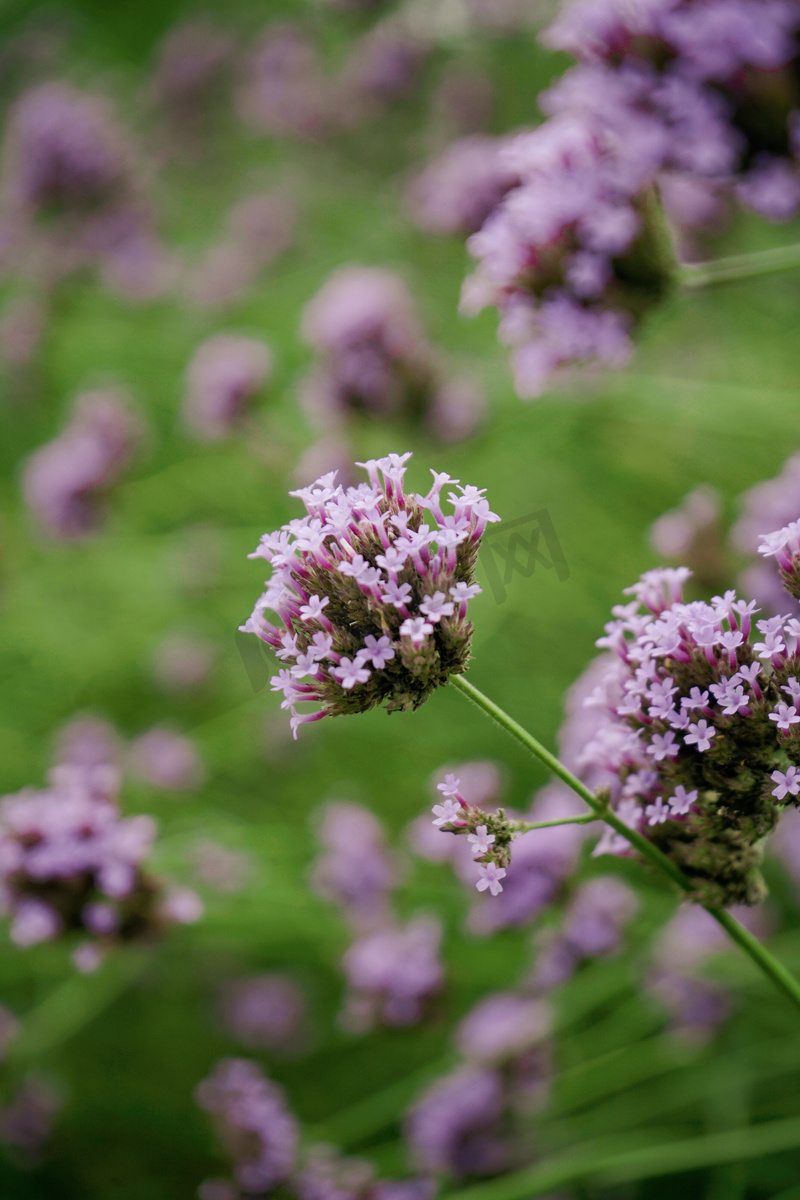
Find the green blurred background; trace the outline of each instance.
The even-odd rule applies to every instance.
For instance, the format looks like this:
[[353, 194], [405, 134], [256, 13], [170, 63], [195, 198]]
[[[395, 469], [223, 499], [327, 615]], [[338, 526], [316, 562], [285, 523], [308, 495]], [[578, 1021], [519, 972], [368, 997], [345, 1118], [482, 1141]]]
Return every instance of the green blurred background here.
[[[265, 969], [286, 970], [308, 990], [312, 1013], [311, 1048], [297, 1061], [260, 1056], [312, 1133], [368, 1156], [387, 1174], [406, 1170], [397, 1117], [426, 1081], [453, 1061], [451, 1026], [479, 996], [517, 981], [532, 956], [527, 929], [477, 941], [463, 932], [465, 893], [446, 867], [411, 866], [400, 899], [401, 911], [434, 910], [446, 921], [447, 985], [435, 1019], [423, 1027], [352, 1037], [334, 1024], [343, 989], [338, 963], [349, 939], [340, 918], [306, 886], [314, 845], [310, 814], [327, 798], [354, 799], [378, 813], [395, 835], [428, 804], [430, 774], [444, 763], [489, 756], [505, 764], [509, 802], [523, 807], [545, 774], [457, 695], [445, 689], [414, 715], [369, 715], [304, 728], [293, 745], [269, 690], [253, 694], [233, 637], [263, 583], [262, 567], [246, 558], [261, 534], [297, 514], [292, 470], [312, 437], [296, 395], [311, 358], [297, 331], [302, 308], [334, 268], [348, 262], [398, 270], [418, 304], [428, 335], [454, 370], [478, 380], [490, 400], [485, 426], [469, 442], [443, 447], [415, 430], [362, 422], [354, 433], [358, 458], [412, 448], [411, 482], [423, 488], [430, 465], [487, 489], [494, 510], [509, 521], [547, 506], [571, 571], [564, 583], [544, 569], [514, 578], [501, 605], [488, 590], [473, 604], [476, 630], [471, 678], [551, 746], [561, 721], [563, 693], [593, 655], [593, 644], [621, 590], [655, 561], [645, 535], [652, 521], [701, 481], [716, 486], [733, 516], [737, 495], [778, 468], [800, 444], [800, 272], [677, 296], [649, 322], [631, 368], [560, 388], [531, 405], [516, 399], [492, 313], [467, 323], [456, 312], [468, 258], [461, 240], [426, 236], [412, 226], [401, 203], [405, 174], [425, 153], [430, 94], [445, 69], [486, 72], [494, 84], [494, 133], [536, 120], [536, 95], [563, 63], [537, 46], [532, 34], [446, 40], [428, 61], [419, 89], [366, 128], [313, 144], [253, 136], [224, 121], [199, 161], [162, 165], [155, 185], [165, 240], [189, 255], [211, 246], [232, 203], [248, 191], [285, 184], [299, 204], [295, 243], [236, 304], [220, 312], [163, 300], [133, 304], [103, 289], [91, 274], [71, 277], [59, 290], [41, 347], [24, 379], [7, 370], [2, 381], [0, 539], [0, 777], [3, 793], [40, 782], [52, 760], [54, 732], [77, 713], [96, 713], [130, 739], [162, 721], [195, 738], [207, 772], [203, 787], [169, 796], [129, 778], [123, 796], [126, 812], [153, 812], [162, 832], [154, 865], [202, 892], [207, 914], [195, 927], [175, 930], [153, 952], [128, 952], [90, 977], [76, 976], [62, 946], [18, 951], [1, 932], [0, 999], [28, 1024], [3, 1069], [5, 1095], [32, 1069], [53, 1081], [64, 1102], [47, 1154], [31, 1166], [9, 1152], [0, 1163], [1, 1200], [189, 1200], [203, 1178], [222, 1169], [205, 1116], [192, 1103], [192, 1090], [221, 1054], [242, 1052], [218, 1023], [214, 1003], [219, 980]], [[618, 959], [590, 966], [557, 995], [557, 1079], [539, 1134], [545, 1161], [698, 1139], [697, 1163], [665, 1151], [619, 1173], [587, 1170], [564, 1188], [575, 1197], [789, 1197], [800, 1174], [800, 1150], [731, 1150], [723, 1131], [797, 1115], [800, 1039], [792, 1015], [733, 954], [715, 966], [742, 997], [732, 1020], [710, 1045], [692, 1051], [669, 1041], [659, 1009], [638, 990], [648, 937], [675, 905], [670, 893], [634, 867], [623, 868], [642, 890], [644, 904]], [[0, 4], [4, 107], [21, 86], [12, 48], [32, 28], [58, 36], [57, 77], [111, 94], [144, 148], [158, 148], [160, 131], [140, 99], [158, 41], [178, 20], [203, 14], [243, 36], [285, 16], [308, 24], [334, 64], [365, 21], [299, 2], [34, 4]], [[116, 491], [104, 529], [84, 544], [50, 544], [38, 533], [20, 498], [20, 468], [27, 454], [60, 432], [77, 392], [106, 381], [126, 387], [150, 429], [143, 451]], [[185, 366], [199, 342], [217, 330], [262, 336], [274, 352], [275, 370], [250, 435], [206, 448], [188, 440], [178, 418]], [[178, 629], [201, 634], [218, 650], [209, 681], [184, 697], [164, 694], [153, 679], [152, 658], [163, 638]], [[204, 838], [250, 855], [253, 865], [243, 890], [226, 895], [196, 884], [191, 849]], [[774, 945], [788, 965], [800, 970], [798, 907], [790, 882], [772, 868], [784, 928]], [[727, 253], [796, 240], [797, 231], [741, 221], [724, 240]], [[211, 563], [203, 579], [186, 572], [191, 552]], [[2, 303], [14, 298], [25, 281], [2, 280]], [[487, 1182], [474, 1194], [502, 1200], [502, 1186]]]

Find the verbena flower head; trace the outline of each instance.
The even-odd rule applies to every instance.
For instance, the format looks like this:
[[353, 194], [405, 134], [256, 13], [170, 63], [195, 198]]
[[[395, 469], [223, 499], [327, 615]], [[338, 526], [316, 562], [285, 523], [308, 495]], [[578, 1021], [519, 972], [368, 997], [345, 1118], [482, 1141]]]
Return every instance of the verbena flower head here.
[[375, 816], [362, 806], [345, 802], [331, 802], [323, 809], [318, 835], [325, 851], [315, 860], [312, 876], [313, 887], [321, 896], [337, 905], [354, 930], [362, 933], [388, 923], [391, 915], [390, 896], [398, 878], [399, 870], [388, 850], [383, 828]]
[[127, 186], [130, 167], [130, 154], [120, 130], [99, 100], [60, 83], [45, 83], [25, 92], [12, 110], [6, 153], [6, 186], [12, 191], [14, 202], [25, 207], [34, 215], [56, 211], [90, 211], [116, 197], [120, 189]]
[[541, 939], [531, 982], [537, 991], [547, 991], [562, 984], [573, 975], [584, 959], [613, 954], [619, 947], [624, 927], [636, 912], [638, 905], [635, 893], [620, 880], [610, 876], [602, 876], [588, 881], [578, 889], [569, 906], [561, 929], [554, 935], [545, 930]]
[[[3, 907], [11, 916], [11, 939], [23, 947], [77, 931], [89, 935], [93, 954], [101, 946], [140, 936], [171, 920], [190, 921], [199, 917], [197, 898], [186, 892], [165, 895], [163, 885], [146, 874], [142, 864], [152, 848], [156, 833], [155, 823], [149, 816], [122, 817], [115, 799], [119, 776], [115, 768], [106, 765], [83, 767], [67, 764], [52, 769], [47, 789], [28, 789], [0, 800], [0, 879]], [[193, 912], [181, 902], [171, 911], [171, 899], [193, 898]], [[89, 957], [84, 953], [76, 964], [89, 970]]]
[[[272, 689], [283, 694], [282, 706], [291, 711], [293, 732], [303, 722], [385, 706], [390, 711], [416, 709], [453, 674], [463, 673], [469, 660], [472, 626], [467, 617], [468, 601], [481, 591], [473, 577], [479, 546], [487, 522], [498, 520], [480, 490], [436, 473], [428, 495], [404, 491], [405, 465], [410, 455], [391, 455], [364, 463], [370, 482], [346, 489], [335, 485], [335, 471], [293, 494], [304, 502], [307, 514], [264, 536], [253, 557], [267, 559], [274, 571], [248, 622], [240, 629], [254, 633], [275, 649], [284, 666], [272, 681]], [[298, 713], [297, 706], [308, 702], [316, 706], [311, 713]], [[278, 615], [280, 626], [264, 619], [267, 609]], [[453, 487], [445, 493], [453, 512], [444, 513], [442, 491]]]
[[620, 118], [623, 113], [646, 115], [653, 123], [653, 144], [660, 146], [663, 167], [685, 172], [687, 176], [723, 184], [749, 206], [771, 220], [785, 221], [800, 208], [800, 173], [797, 162], [797, 99], [793, 81], [797, 70], [800, 9], [795, 0], [663, 0], [633, 5], [607, 0], [580, 0], [566, 6], [542, 38], [548, 45], [577, 55], [583, 63], [568, 74], [558, 87], [592, 92], [593, 103]]
[[475, 1066], [465, 1066], [435, 1082], [419, 1099], [409, 1112], [405, 1124], [406, 1137], [413, 1156], [423, 1170], [458, 1178], [494, 1174], [508, 1167], [511, 1153], [507, 1125], [504, 1121], [506, 1098], [503, 1076], [499, 1071]]
[[[800, 620], [783, 616], [753, 621], [757, 608], [730, 591], [710, 601], [682, 602], [682, 586], [691, 572], [684, 569], [649, 571], [628, 591], [635, 599], [617, 609], [599, 645], [616, 653], [592, 700], [605, 717], [584, 753], [584, 762], [601, 763], [608, 773], [610, 800], [619, 818], [657, 844], [694, 880], [696, 898], [714, 904], [754, 903], [764, 895], [758, 870], [760, 842], [776, 823], [780, 809], [800, 791], [794, 772], [800, 763], [800, 653]], [[622, 836], [608, 828], [595, 852], [629, 853], [630, 845]]]
[[343, 963], [346, 977], [351, 990], [343, 1018], [344, 1023], [351, 1029], [362, 1031], [370, 1028], [377, 1022], [392, 1026], [414, 1025], [421, 1019], [432, 996], [440, 991], [444, 981], [444, 974], [439, 955], [442, 932], [441, 924], [434, 918], [416, 917], [403, 926], [387, 925], [356, 940], [346, 953]]

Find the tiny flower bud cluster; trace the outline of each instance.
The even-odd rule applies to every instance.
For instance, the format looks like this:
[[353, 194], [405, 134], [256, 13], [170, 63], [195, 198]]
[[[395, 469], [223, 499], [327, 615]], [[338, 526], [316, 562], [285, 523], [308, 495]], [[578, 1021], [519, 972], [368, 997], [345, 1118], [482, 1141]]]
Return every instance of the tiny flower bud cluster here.
[[[392, 455], [363, 464], [371, 482], [344, 489], [335, 485], [335, 471], [294, 494], [304, 501], [308, 514], [263, 537], [252, 557], [267, 559], [274, 573], [243, 630], [254, 633], [273, 648], [286, 666], [272, 680], [272, 689], [283, 694], [282, 706], [290, 711], [293, 733], [301, 723], [384, 705], [389, 711], [416, 709], [453, 674], [463, 673], [469, 658], [472, 626], [467, 619], [467, 602], [481, 591], [473, 577], [481, 537], [488, 521], [497, 521], [480, 489], [463, 485], [447, 494], [454, 511], [446, 516], [441, 504], [441, 488], [457, 483], [445, 474], [434, 474], [434, 484], [426, 496], [403, 492], [405, 464], [410, 455]], [[299, 714], [296, 707], [306, 701], [320, 706], [310, 713]], [[264, 619], [268, 609], [280, 616], [282, 628]]]
[[[758, 871], [760, 841], [775, 826], [781, 805], [800, 791], [800, 667], [800, 620], [779, 616], [751, 623], [757, 607], [729, 591], [709, 602], [682, 602], [682, 587], [691, 572], [682, 569], [649, 571], [630, 590], [634, 601], [617, 609], [599, 645], [616, 653], [591, 701], [606, 718], [584, 751], [583, 763], [600, 763], [608, 773], [611, 805], [623, 822], [659, 845], [695, 882], [697, 899], [716, 904], [755, 903], [764, 893]], [[609, 828], [594, 852], [628, 853], [630, 846], [624, 837]]]
[[149, 816], [122, 817], [114, 799], [119, 776], [115, 768], [103, 765], [90, 768], [65, 765], [52, 769], [48, 788], [41, 790], [28, 789], [0, 800], [0, 884], [3, 906], [12, 918], [11, 937], [18, 946], [29, 946], [77, 930], [93, 939], [76, 950], [76, 965], [87, 971], [98, 964], [101, 950], [115, 941], [139, 937], [172, 921], [194, 921], [200, 914], [200, 903], [192, 893], [181, 891], [165, 895], [162, 884], [146, 875], [141, 864], [152, 848], [156, 833], [155, 823]]
[[[434, 861], [449, 860], [466, 887], [480, 890], [487, 899], [477, 902], [468, 916], [468, 927], [473, 934], [488, 935], [502, 928], [521, 926], [531, 921], [556, 898], [574, 867], [587, 826], [573, 822], [585, 810], [580, 800], [559, 781], [538, 791], [524, 820], [510, 816], [497, 806], [501, 796], [501, 780], [494, 763], [464, 763], [453, 772], [437, 772], [437, 802], [433, 808], [434, 819], [422, 816], [413, 823], [410, 832], [415, 852]], [[530, 830], [530, 823], [555, 822], [545, 829]], [[439, 831], [466, 836], [439, 838]], [[513, 869], [507, 870], [513, 844]]]
[[520, 824], [508, 820], [502, 807], [495, 813], [485, 813], [480, 809], [471, 807], [460, 793], [461, 780], [451, 773], [436, 787], [442, 794], [441, 802], [433, 806], [434, 826], [447, 832], [466, 834], [473, 858], [479, 865], [480, 876], [475, 886], [481, 892], [488, 890], [493, 897], [503, 891], [502, 881], [506, 875], [506, 869], [510, 860], [510, 844], [516, 834], [514, 826]]

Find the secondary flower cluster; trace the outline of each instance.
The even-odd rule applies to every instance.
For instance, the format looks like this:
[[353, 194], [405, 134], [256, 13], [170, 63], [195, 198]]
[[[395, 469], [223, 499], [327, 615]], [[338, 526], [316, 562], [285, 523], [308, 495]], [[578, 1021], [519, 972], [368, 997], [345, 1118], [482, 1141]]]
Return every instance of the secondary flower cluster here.
[[3, 908], [12, 917], [11, 938], [18, 946], [29, 946], [77, 930], [91, 938], [77, 949], [74, 961], [83, 970], [97, 965], [102, 949], [116, 941], [140, 937], [174, 921], [191, 922], [201, 914], [200, 901], [186, 890], [167, 893], [161, 883], [144, 872], [142, 864], [152, 847], [157, 830], [150, 816], [122, 817], [115, 799], [119, 772], [107, 765], [88, 767], [64, 765], [52, 769], [47, 789], [28, 789], [0, 800], [0, 884]]
[[[697, 898], [717, 904], [754, 903], [764, 895], [758, 870], [760, 841], [774, 827], [781, 808], [800, 792], [800, 654], [800, 620], [779, 616], [757, 621], [750, 640], [755, 604], [738, 598], [733, 590], [708, 602], [682, 602], [682, 586], [691, 572], [685, 569], [648, 571], [629, 591], [635, 600], [617, 608], [598, 645], [615, 652], [591, 700], [604, 719], [582, 755], [584, 763], [600, 764], [606, 775], [613, 807], [623, 822], [658, 844], [694, 880]], [[595, 852], [627, 853], [630, 848], [625, 838], [608, 828]]]
[[363, 1160], [343, 1158], [330, 1146], [312, 1146], [300, 1161], [300, 1129], [286, 1102], [282, 1089], [266, 1077], [255, 1063], [244, 1059], [222, 1059], [211, 1074], [199, 1084], [195, 1094], [197, 1103], [211, 1115], [224, 1149], [233, 1161], [233, 1180], [208, 1180], [199, 1189], [200, 1200], [238, 1200], [266, 1196], [280, 1185], [298, 1200], [431, 1200], [436, 1189], [429, 1181], [417, 1178], [400, 1181], [377, 1181], [370, 1165]]
[[485, 403], [479, 390], [466, 381], [447, 379], [421, 325], [412, 298], [401, 278], [388, 270], [355, 266], [338, 269], [324, 284], [305, 309], [302, 332], [320, 360], [303, 387], [302, 400], [313, 421], [325, 432], [340, 431], [352, 414], [361, 413], [383, 420], [402, 420], [422, 425], [442, 440], [455, 440], [472, 433]]
[[[505, 927], [516, 927], [532, 921], [545, 907], [555, 902], [574, 867], [587, 826], [561, 821], [583, 814], [583, 804], [560, 781], [539, 790], [523, 820], [502, 811], [498, 805], [502, 797], [501, 778], [492, 762], [475, 762], [460, 765], [454, 771], [437, 773], [435, 820], [424, 815], [414, 822], [410, 832], [415, 852], [433, 861], [449, 860], [465, 886], [483, 893], [468, 916], [468, 926], [471, 932], [485, 936]], [[528, 832], [519, 832], [530, 822], [559, 821], [552, 827]], [[506, 870], [513, 843], [513, 870]], [[441, 832], [458, 833], [457, 837], [441, 837]], [[455, 817], [453, 821], [441, 821], [447, 813]], [[467, 804], [465, 809], [454, 792]]]
[[[365, 711], [381, 703], [390, 711], [416, 709], [453, 674], [464, 672], [469, 657], [472, 627], [467, 618], [468, 601], [482, 590], [473, 580], [480, 540], [488, 522], [500, 519], [490, 509], [482, 491], [434, 472], [434, 482], [427, 496], [404, 492], [405, 465], [410, 455], [392, 455], [365, 463], [370, 482], [344, 489], [335, 485], [335, 471], [293, 494], [304, 501], [308, 514], [263, 537], [252, 557], [267, 559], [274, 572], [243, 631], [254, 633], [271, 646], [286, 665], [272, 681], [272, 689], [282, 693], [295, 735], [299, 724], [331, 716]], [[448, 484], [453, 513], [443, 513], [441, 491]], [[307, 701], [319, 706], [313, 712], [299, 714], [296, 706]], [[266, 609], [276, 613], [283, 625], [270, 624], [263, 615]]]

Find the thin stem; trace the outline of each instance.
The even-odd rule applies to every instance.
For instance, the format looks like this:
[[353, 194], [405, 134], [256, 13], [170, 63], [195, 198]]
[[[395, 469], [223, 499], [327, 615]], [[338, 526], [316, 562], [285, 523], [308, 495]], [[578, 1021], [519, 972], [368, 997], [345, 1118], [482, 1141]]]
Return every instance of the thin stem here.
[[694, 265], [684, 265], [679, 270], [680, 285], [690, 289], [694, 289], [763, 275], [772, 274], [800, 266], [800, 244], [793, 244], [782, 247], [772, 248], [747, 254], [727, 257]]
[[[544, 764], [585, 802], [596, 816], [603, 820], [630, 843], [640, 854], [667, 875], [686, 893], [694, 892], [693, 882], [663, 852], [640, 833], [624, 824], [612, 809], [594, 794], [533, 736], [496, 704], [460, 675], [450, 676], [450, 683], [493, 719]], [[800, 984], [760, 942], [725, 910], [713, 907], [704, 906], [709, 913], [770, 980], [800, 1009]]]
[[526, 832], [568, 824], [587, 824], [602, 819], [600, 816], [592, 813], [587, 815], [567, 817], [539, 822], [526, 822], [521, 820], [511, 822], [511, 828], [516, 832]]

